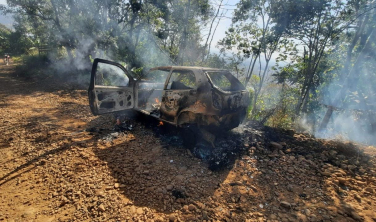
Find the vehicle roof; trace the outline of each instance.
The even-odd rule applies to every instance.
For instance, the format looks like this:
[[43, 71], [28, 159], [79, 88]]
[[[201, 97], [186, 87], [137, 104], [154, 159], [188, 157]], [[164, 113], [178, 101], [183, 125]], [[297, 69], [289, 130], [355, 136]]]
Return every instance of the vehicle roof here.
[[213, 68], [207, 67], [188, 66], [161, 66], [159, 67], [155, 67], [150, 69], [149, 71], [157, 70], [168, 71], [172, 69], [183, 70], [195, 70], [212, 71], [228, 71], [224, 69]]

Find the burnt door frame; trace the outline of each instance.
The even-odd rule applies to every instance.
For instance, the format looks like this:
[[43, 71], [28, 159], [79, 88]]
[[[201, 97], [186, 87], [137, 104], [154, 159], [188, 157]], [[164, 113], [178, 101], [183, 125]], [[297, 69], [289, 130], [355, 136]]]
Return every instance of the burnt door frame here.
[[[134, 108], [135, 100], [135, 91], [134, 87], [135, 85], [135, 81], [131, 75], [129, 74], [128, 70], [124, 68], [121, 64], [111, 61], [97, 58], [95, 58], [92, 66], [90, 83], [88, 93], [90, 108], [93, 114], [96, 115], [126, 110]], [[127, 86], [110, 86], [96, 85], [96, 75], [99, 62], [100, 63], [111, 65], [120, 68], [125, 74], [129, 81]], [[114, 107], [110, 107], [102, 106], [104, 102], [115, 103]]]
[[[195, 70], [189, 69], [181, 69], [172, 67], [165, 83], [162, 95], [161, 108], [160, 110], [161, 114], [161, 119], [171, 122], [173, 122], [176, 126], [178, 117], [180, 112], [187, 108], [191, 105], [192, 101], [187, 100], [194, 100], [194, 103], [197, 99], [198, 78]], [[190, 89], [167, 89], [169, 83], [174, 71], [191, 72], [195, 79], [195, 87]], [[173, 95], [167, 95], [171, 93]]]

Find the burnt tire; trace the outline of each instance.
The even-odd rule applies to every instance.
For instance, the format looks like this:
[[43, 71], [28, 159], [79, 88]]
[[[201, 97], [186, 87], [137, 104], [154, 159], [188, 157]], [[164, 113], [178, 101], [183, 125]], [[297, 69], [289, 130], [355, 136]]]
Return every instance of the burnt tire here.
[[183, 139], [183, 142], [185, 146], [191, 150], [194, 148], [199, 141], [200, 139], [199, 130], [197, 126], [193, 125], [185, 125], [180, 132]]

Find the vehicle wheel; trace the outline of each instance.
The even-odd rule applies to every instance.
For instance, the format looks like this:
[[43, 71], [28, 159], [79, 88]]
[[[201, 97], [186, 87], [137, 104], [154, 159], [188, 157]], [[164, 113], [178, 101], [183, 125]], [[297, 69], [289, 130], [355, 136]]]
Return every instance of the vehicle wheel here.
[[192, 150], [196, 145], [199, 140], [200, 136], [198, 127], [196, 125], [190, 124], [192, 125], [187, 125], [182, 127], [181, 134], [185, 146]]

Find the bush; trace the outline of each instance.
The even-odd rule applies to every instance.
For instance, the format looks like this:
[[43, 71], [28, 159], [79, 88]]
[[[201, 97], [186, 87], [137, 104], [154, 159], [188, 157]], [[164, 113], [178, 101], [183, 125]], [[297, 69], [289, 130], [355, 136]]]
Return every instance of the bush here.
[[51, 73], [49, 69], [49, 66], [51, 63], [47, 55], [23, 55], [19, 58], [20, 64], [16, 66], [15, 73], [17, 76], [25, 78], [29, 80], [41, 79], [42, 78], [47, 78]]

